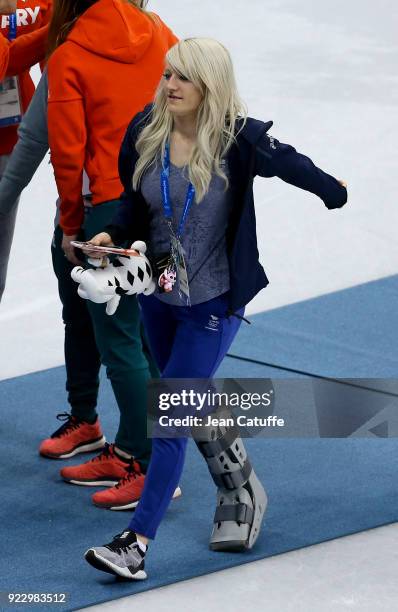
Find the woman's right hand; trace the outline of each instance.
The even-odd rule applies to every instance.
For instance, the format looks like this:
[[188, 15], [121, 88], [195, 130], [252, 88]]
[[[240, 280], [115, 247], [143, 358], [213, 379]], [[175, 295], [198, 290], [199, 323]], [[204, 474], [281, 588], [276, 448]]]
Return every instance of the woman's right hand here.
[[[95, 246], [114, 246], [111, 236], [106, 232], [101, 232], [86, 242]], [[99, 251], [97, 252], [90, 251], [86, 251], [82, 249], [84, 253], [90, 257], [97, 258], [102, 258], [104, 255], [104, 253]]]

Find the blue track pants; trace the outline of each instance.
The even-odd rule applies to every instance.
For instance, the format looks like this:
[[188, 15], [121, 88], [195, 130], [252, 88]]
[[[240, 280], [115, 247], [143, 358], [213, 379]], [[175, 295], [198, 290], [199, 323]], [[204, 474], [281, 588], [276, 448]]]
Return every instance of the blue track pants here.
[[[228, 350], [240, 326], [241, 320], [236, 317], [226, 317], [227, 305], [227, 293], [217, 298], [191, 307], [166, 305], [154, 296], [141, 296], [140, 301], [142, 312], [142, 318], [154, 358], [164, 378], [212, 378]], [[153, 539], [179, 482], [183, 467], [187, 442], [185, 438], [166, 439], [162, 438], [153, 439], [152, 454], [145, 482], [143, 493], [129, 528], [146, 537]], [[243, 310], [237, 313], [243, 315]]]

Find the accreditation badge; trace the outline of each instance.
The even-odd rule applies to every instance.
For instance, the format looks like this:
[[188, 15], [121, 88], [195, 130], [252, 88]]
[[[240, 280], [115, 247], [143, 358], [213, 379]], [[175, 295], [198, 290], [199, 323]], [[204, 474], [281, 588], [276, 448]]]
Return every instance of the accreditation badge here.
[[0, 127], [6, 127], [19, 124], [22, 119], [22, 109], [19, 82], [17, 75], [12, 77], [8, 77], [0, 82]]
[[181, 298], [185, 301], [187, 306], [191, 306], [190, 298], [189, 283], [184, 254], [184, 250], [180, 241], [175, 235], [171, 235], [171, 248], [172, 258], [176, 268], [179, 293]]

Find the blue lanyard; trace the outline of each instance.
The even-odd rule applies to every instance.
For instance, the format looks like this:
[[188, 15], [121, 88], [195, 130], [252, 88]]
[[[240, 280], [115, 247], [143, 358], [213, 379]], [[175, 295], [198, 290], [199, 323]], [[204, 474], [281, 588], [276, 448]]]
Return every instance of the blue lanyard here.
[[15, 40], [17, 36], [17, 22], [16, 13], [12, 13], [14, 14], [9, 15], [9, 23], [8, 40], [11, 41]]
[[[161, 173], [161, 188], [164, 214], [166, 219], [171, 223], [173, 218], [172, 208], [169, 185], [170, 167], [170, 150], [169, 143], [166, 143], [162, 172]], [[184, 208], [178, 227], [177, 237], [181, 238], [189, 212], [195, 197], [195, 187], [189, 182]]]

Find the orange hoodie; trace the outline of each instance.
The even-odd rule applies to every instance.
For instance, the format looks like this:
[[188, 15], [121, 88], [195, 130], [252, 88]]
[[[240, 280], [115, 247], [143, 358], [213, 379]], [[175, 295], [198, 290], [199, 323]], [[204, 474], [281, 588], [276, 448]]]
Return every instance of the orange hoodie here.
[[84, 212], [82, 194], [82, 181], [83, 169], [88, 175], [94, 205], [118, 198], [122, 190], [118, 172], [118, 156], [121, 143], [127, 127], [133, 116], [152, 100], [164, 68], [164, 57], [167, 50], [177, 42], [177, 38], [157, 16], [155, 21], [125, 0], [99, 0], [79, 18], [65, 43], [58, 47], [51, 57], [48, 66], [49, 88], [48, 122], [51, 157], [61, 202], [61, 213], [60, 224], [65, 234], [70, 235], [77, 234], [83, 223]]
[[[41, 28], [49, 22], [51, 12], [52, 0], [18, 0], [16, 13], [17, 21], [17, 37], [30, 33]], [[14, 55], [13, 65], [8, 68], [7, 74], [18, 75], [21, 95], [22, 110], [26, 111], [35, 90], [33, 82], [29, 74], [29, 67], [33, 65], [37, 61], [30, 61], [31, 58], [23, 53]], [[8, 127], [0, 128], [0, 156], [10, 154], [17, 141], [17, 130], [18, 126], [10, 126]], [[0, 15], [0, 36], [8, 39], [9, 29], [9, 15]], [[31, 49], [28, 45], [25, 50], [29, 53]], [[10, 47], [10, 62], [11, 64], [12, 54]], [[32, 59], [35, 59], [35, 52], [33, 52]], [[42, 55], [39, 59], [43, 59]]]
[[2, 37], [0, 37], [0, 82], [5, 77], [8, 64], [9, 52], [8, 44], [6, 40]]

